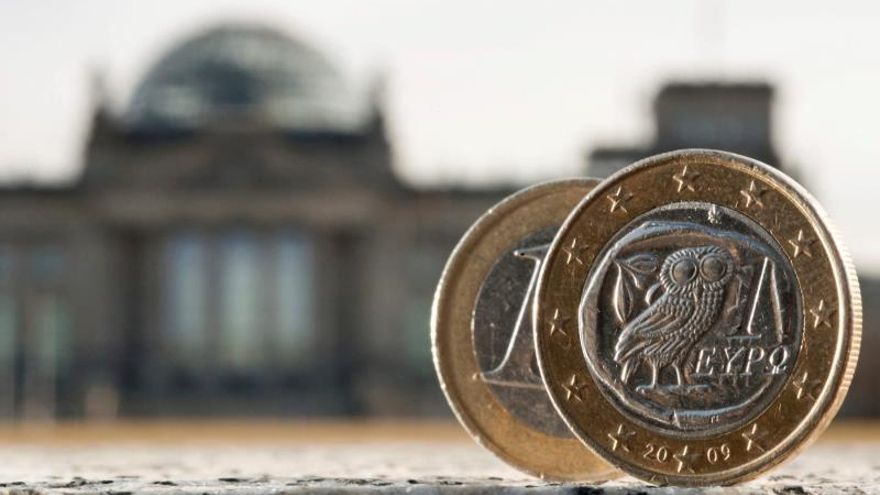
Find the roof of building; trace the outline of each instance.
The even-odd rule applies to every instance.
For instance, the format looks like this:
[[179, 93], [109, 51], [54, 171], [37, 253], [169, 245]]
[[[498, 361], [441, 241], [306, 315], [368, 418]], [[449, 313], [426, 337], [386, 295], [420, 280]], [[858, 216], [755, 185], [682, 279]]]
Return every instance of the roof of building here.
[[713, 95], [717, 93], [730, 94], [751, 94], [772, 95], [774, 91], [773, 84], [763, 81], [671, 81], [662, 86], [657, 95], [656, 99], [661, 99], [663, 95], [678, 94], [684, 95], [703, 94], [709, 94]]
[[127, 124], [136, 129], [193, 129], [220, 123], [234, 124], [236, 119], [258, 120], [281, 129], [304, 131], [343, 131], [356, 129], [364, 123], [368, 104], [325, 57], [311, 46], [278, 30], [259, 25], [222, 25], [205, 31], [177, 45], [159, 59], [140, 82], [124, 115]]

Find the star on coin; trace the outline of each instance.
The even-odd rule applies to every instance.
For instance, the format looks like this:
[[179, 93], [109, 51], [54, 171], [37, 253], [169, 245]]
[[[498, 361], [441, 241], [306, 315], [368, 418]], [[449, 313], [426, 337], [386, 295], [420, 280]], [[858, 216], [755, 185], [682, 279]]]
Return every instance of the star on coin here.
[[561, 316], [560, 309], [556, 308], [553, 315], [550, 321], [549, 334], [552, 338], [552, 336], [559, 334], [565, 337], [569, 337], [564, 327], [571, 318]]
[[810, 247], [815, 241], [815, 239], [810, 238], [805, 235], [803, 229], [799, 229], [798, 233], [795, 239], [789, 239], [788, 242], [793, 248], [793, 258], [797, 258], [802, 254], [808, 257], [812, 257], [812, 252], [810, 251]]
[[586, 385], [585, 383], [579, 383], [577, 375], [573, 374], [567, 384], [563, 384], [562, 387], [565, 391], [566, 395], [566, 400], [571, 401], [573, 398], [579, 402], [583, 402], [583, 398], [581, 394]]
[[813, 318], [813, 328], [816, 329], [820, 326], [826, 326], [830, 328], [832, 327], [831, 319], [836, 312], [836, 309], [830, 305], [826, 307], [825, 300], [821, 299], [816, 307], [810, 309], [809, 311]]
[[566, 254], [565, 264], [569, 265], [574, 262], [580, 265], [584, 265], [585, 263], [582, 257], [589, 246], [579, 243], [579, 238], [575, 237], [569, 245], [560, 249]]
[[625, 203], [633, 198], [633, 195], [627, 191], [622, 187], [618, 187], [614, 193], [606, 196], [606, 197], [610, 202], [610, 212], [614, 212], [618, 210], [627, 214], [628, 211], [625, 206]]
[[748, 208], [754, 205], [760, 208], [764, 206], [762, 199], [763, 196], [766, 192], [766, 190], [761, 188], [754, 180], [751, 180], [748, 189], [740, 190], [740, 194], [745, 198], [745, 207]]
[[817, 393], [821, 386], [823, 381], [814, 379], [812, 380], [809, 379], [809, 372], [805, 371], [801, 377], [793, 382], [793, 385], [796, 389], [796, 399], [800, 400], [805, 397], [815, 402]]
[[696, 172], [689, 172], [687, 164], [685, 165], [682, 170], [672, 177], [677, 184], [677, 192], [681, 193], [685, 189], [691, 191], [695, 191], [694, 183], [700, 176], [700, 174]]
[[676, 470], [679, 474], [684, 470], [690, 473], [696, 473], [692, 466], [693, 462], [699, 457], [699, 452], [695, 451], [691, 451], [688, 445], [685, 445], [681, 452], [673, 454], [673, 459], [677, 462]]
[[767, 451], [756, 441], [755, 437], [757, 434], [757, 423], [755, 423], [748, 432], [744, 432], [741, 434], [742, 438], [746, 440], [746, 451], [749, 452], [754, 448], [761, 452]]
[[627, 442], [629, 438], [635, 435], [635, 431], [629, 431], [625, 429], [623, 424], [620, 423], [615, 433], [607, 433], [607, 437], [612, 441], [611, 451], [615, 451], [619, 448], [626, 452], [631, 452]]

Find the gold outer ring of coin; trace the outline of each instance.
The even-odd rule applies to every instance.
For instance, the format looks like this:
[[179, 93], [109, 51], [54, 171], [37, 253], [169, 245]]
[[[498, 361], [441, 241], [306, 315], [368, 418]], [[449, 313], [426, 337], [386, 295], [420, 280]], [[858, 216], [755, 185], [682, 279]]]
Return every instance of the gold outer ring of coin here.
[[[602, 182], [575, 208], [557, 234], [542, 267], [533, 313], [540, 370], [555, 406], [574, 433], [600, 456], [629, 474], [653, 484], [695, 486], [733, 484], [751, 479], [788, 459], [812, 442], [829, 424], [845, 397], [857, 360], [861, 331], [861, 301], [855, 270], [820, 206], [801, 186], [775, 169], [747, 157], [710, 150], [684, 150], [651, 157], [629, 166]], [[735, 209], [763, 227], [784, 250], [793, 267], [803, 293], [803, 334], [801, 347], [789, 377], [770, 405], [742, 427], [705, 438], [694, 438], [651, 430], [630, 419], [605, 398], [587, 366], [585, 353], [566, 350], [551, 335], [551, 319], [562, 317], [577, 321], [578, 307], [589, 269], [610, 238], [634, 218], [665, 204], [686, 201], [700, 201]], [[561, 247], [576, 242], [584, 247], [585, 264], [567, 267]], [[723, 445], [730, 456], [719, 456]], [[811, 385], [814, 392], [798, 393]], [[649, 455], [662, 449], [667, 455]]]
[[513, 194], [490, 209], [465, 234], [451, 255], [441, 277], [433, 304], [431, 327], [434, 362], [441, 386], [458, 420], [475, 441], [515, 468], [544, 479], [591, 481], [607, 480], [618, 477], [621, 473], [596, 456], [572, 435], [568, 438], [555, 437], [538, 431], [510, 413], [498, 399], [487, 384], [478, 378], [480, 371], [472, 340], [471, 319], [481, 286], [497, 260], [528, 235], [547, 228], [558, 228], [574, 206], [599, 182], [594, 179], [572, 179], [543, 183]]

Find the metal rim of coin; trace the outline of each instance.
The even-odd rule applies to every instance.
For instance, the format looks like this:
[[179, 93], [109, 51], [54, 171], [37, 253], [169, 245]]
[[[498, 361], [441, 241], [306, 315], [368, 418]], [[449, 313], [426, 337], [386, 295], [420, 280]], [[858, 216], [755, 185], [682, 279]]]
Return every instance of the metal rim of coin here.
[[511, 333], [507, 347], [513, 348], [518, 333], [526, 347], [518, 349], [530, 354], [535, 383], [532, 408], [542, 401], [546, 402], [545, 417], [536, 419], [557, 422], [565, 435], [552, 434], [542, 430], [511, 411], [491, 384], [484, 380], [475, 344], [474, 324], [483, 287], [503, 257], [515, 251], [521, 241], [550, 228], [543, 250], [548, 246], [558, 228], [574, 206], [599, 182], [594, 179], [569, 179], [538, 184], [513, 194], [494, 206], [476, 221], [460, 241], [449, 258], [438, 285], [432, 309], [431, 334], [435, 368], [443, 391], [458, 420], [475, 441], [515, 468], [544, 479], [592, 481], [602, 481], [621, 476], [618, 471], [596, 456], [571, 434], [554, 409], [537, 371], [531, 327], [531, 299], [537, 279], [537, 269], [543, 258], [532, 260], [527, 286], [518, 285], [517, 294], [496, 294], [521, 299], [510, 303], [509, 312], [521, 313], [517, 321], [526, 324]]
[[[708, 150], [684, 150], [649, 157], [616, 173], [590, 192], [573, 211], [558, 232], [543, 264], [533, 311], [538, 364], [552, 401], [573, 432], [598, 455], [627, 473], [654, 484], [692, 486], [734, 484], [751, 479], [792, 457], [825, 430], [843, 401], [856, 365], [861, 332], [861, 299], [853, 265], [818, 203], [798, 183], [763, 163], [731, 153]], [[581, 263], [571, 263], [564, 249], [580, 245]]]

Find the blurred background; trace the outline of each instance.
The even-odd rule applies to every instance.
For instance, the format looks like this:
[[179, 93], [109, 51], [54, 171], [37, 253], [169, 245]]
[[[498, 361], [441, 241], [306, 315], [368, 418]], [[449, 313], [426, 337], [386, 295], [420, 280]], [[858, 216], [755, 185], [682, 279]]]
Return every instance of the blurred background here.
[[77, 2], [2, 0], [0, 9], [0, 417], [12, 420], [215, 417], [449, 417], [432, 369], [427, 325], [432, 294], [445, 258], [464, 231], [485, 209], [514, 190], [540, 180], [577, 175], [604, 176], [648, 154], [685, 147], [715, 147], [756, 157], [798, 178], [823, 202], [849, 242], [861, 274], [866, 323], [862, 360], [843, 414], [862, 416], [880, 415], [876, 326], [880, 299], [880, 232], [872, 215], [880, 181], [878, 128], [880, 73], [880, 8], [873, 2], [830, 3], [703, 0], [661, 2], [317, 0], [244, 2], [187, 0]]

